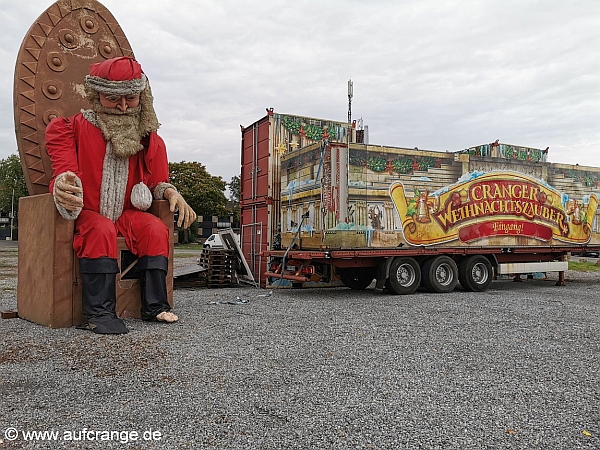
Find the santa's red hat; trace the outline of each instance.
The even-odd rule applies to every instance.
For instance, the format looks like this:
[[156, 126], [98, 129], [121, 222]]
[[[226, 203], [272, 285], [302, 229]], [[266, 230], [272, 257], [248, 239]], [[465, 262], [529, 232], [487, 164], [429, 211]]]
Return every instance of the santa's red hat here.
[[110, 59], [100, 63], [95, 63], [90, 65], [90, 75], [86, 76], [85, 81], [86, 86], [98, 92], [106, 94], [112, 94], [125, 95], [142, 92], [146, 88], [147, 82], [147, 78], [143, 72], [140, 64], [133, 58], [124, 56]]

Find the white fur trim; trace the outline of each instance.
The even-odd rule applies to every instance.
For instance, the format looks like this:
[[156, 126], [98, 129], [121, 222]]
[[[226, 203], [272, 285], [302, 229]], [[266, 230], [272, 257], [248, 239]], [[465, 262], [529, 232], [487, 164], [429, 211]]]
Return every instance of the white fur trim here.
[[158, 200], [163, 200], [164, 198], [164, 193], [167, 189], [171, 188], [178, 192], [176, 188], [176, 187], [169, 183], [163, 182], [161, 182], [157, 184], [157, 185], [154, 189], [154, 198]]
[[[57, 209], [60, 214], [64, 219], [69, 220], [75, 220], [79, 215], [82, 209], [81, 207], [76, 208], [73, 212], [66, 209], [57, 203], [56, 198], [56, 188], [57, 182], [65, 176], [66, 172], [60, 174], [55, 178], [55, 182], [53, 190], [53, 198]], [[80, 178], [75, 175], [75, 181], [77, 186], [81, 188], [82, 184]], [[83, 194], [73, 194], [78, 197], [83, 198]]]
[[106, 94], [126, 95], [140, 92], [144, 90], [147, 84], [147, 77], [143, 73], [141, 78], [137, 79], [118, 81], [114, 81], [94, 76], [87, 75], [85, 78], [85, 85], [94, 90]]
[[106, 146], [106, 152], [103, 165], [100, 199], [100, 214], [115, 222], [119, 218], [123, 211], [126, 187], [128, 179], [129, 163], [129, 158], [119, 158], [114, 155], [111, 142], [108, 142]]
[[152, 203], [153, 198], [149, 188], [142, 182], [141, 182], [133, 186], [131, 194], [131, 202], [134, 207], [139, 210], [144, 211], [148, 210]]

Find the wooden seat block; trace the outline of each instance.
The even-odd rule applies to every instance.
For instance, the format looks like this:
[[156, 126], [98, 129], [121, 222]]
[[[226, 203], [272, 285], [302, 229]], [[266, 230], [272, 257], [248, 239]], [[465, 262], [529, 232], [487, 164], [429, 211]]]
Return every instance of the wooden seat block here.
[[[20, 317], [36, 323], [55, 328], [74, 326], [80, 319], [74, 320], [73, 280], [74, 251], [72, 247], [74, 223], [63, 219], [56, 209], [52, 196], [48, 193], [19, 198], [19, 226], [17, 306]], [[81, 314], [81, 308], [79, 304], [79, 317]]]

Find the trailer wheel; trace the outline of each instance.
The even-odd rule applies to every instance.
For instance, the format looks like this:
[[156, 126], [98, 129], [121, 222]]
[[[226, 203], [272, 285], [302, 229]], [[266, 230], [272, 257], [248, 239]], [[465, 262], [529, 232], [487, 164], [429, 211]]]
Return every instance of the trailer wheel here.
[[458, 267], [453, 259], [442, 254], [441, 256], [433, 257], [425, 261], [422, 271], [423, 275], [423, 283], [428, 291], [436, 293], [444, 293], [451, 292], [456, 286], [458, 282]]
[[489, 260], [485, 257], [481, 255], [473, 255], [462, 260], [459, 265], [459, 281], [461, 285], [466, 291], [477, 292], [485, 291], [488, 288], [492, 281], [492, 266]]
[[338, 271], [340, 278], [344, 285], [354, 290], [363, 290], [368, 287], [376, 276], [376, 267], [366, 267], [364, 268], [354, 268], [338, 269]]
[[421, 271], [417, 261], [409, 257], [397, 257], [392, 262], [390, 266], [390, 271], [389, 278], [384, 282], [390, 293], [401, 295], [414, 293], [418, 289], [421, 278]]

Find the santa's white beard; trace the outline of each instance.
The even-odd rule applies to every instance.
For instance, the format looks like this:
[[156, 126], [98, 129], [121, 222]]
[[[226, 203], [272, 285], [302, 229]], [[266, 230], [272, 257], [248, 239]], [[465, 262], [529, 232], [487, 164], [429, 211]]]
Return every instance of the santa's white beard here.
[[114, 154], [120, 158], [124, 158], [134, 155], [144, 148], [140, 143], [143, 134], [139, 131], [141, 107], [129, 108], [124, 112], [117, 109], [101, 107], [96, 112], [96, 118], [103, 135], [106, 140], [111, 142]]

